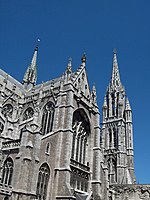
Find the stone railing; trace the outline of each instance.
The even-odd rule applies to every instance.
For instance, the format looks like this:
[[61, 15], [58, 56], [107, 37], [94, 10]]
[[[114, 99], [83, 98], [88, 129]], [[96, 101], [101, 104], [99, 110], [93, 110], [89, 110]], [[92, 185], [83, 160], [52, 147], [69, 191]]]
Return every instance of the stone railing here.
[[90, 171], [90, 167], [81, 163], [78, 162], [72, 159], [70, 159], [70, 164], [79, 168], [86, 171]]
[[0, 194], [11, 196], [12, 192], [12, 187], [4, 184], [0, 183]]
[[20, 147], [21, 141], [20, 139], [11, 141], [3, 142], [2, 145], [2, 150], [16, 149]]

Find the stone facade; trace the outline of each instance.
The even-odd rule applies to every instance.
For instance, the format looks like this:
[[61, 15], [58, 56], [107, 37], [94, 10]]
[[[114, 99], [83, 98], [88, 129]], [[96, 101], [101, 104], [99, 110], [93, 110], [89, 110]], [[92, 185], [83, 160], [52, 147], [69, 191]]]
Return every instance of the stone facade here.
[[32, 60], [24, 76], [22, 84], [0, 69], [0, 156], [0, 200], [52, 200], [56, 199], [63, 200], [111, 200], [127, 199], [131, 200], [140, 199], [149, 199], [150, 190], [148, 185], [135, 185], [132, 119], [132, 112], [129, 101], [121, 84], [116, 55], [114, 51], [112, 77], [104, 99], [103, 112], [102, 128], [100, 128], [100, 118], [95, 85], [90, 91], [86, 70], [86, 56], [82, 55], [81, 63], [76, 72], [72, 72], [72, 64], [70, 59], [64, 74], [60, 77], [41, 84], [36, 85], [37, 73], [37, 63], [38, 47], [36, 47]]

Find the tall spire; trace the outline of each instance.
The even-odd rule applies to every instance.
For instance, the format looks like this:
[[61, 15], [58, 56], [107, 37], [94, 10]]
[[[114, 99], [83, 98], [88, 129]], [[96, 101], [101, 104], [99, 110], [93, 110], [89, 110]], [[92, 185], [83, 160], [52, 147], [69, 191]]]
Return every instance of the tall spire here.
[[112, 85], [116, 88], [117, 87], [121, 85], [120, 76], [118, 66], [117, 57], [116, 53], [117, 55], [116, 49], [114, 49], [113, 53], [114, 51], [113, 60], [113, 67], [112, 71], [111, 84]]
[[38, 47], [37, 45], [34, 51], [33, 57], [31, 63], [28, 67], [24, 76], [23, 80], [23, 84], [26, 84], [26, 86], [30, 85], [34, 85], [36, 84], [37, 76], [37, 63], [36, 65], [37, 61]]

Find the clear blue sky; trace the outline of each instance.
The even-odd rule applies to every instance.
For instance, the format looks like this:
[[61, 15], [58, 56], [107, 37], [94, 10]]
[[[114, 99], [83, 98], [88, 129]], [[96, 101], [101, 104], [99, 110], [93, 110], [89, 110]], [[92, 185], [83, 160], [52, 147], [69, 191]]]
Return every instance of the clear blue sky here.
[[30, 63], [34, 48], [38, 37], [41, 39], [38, 61], [38, 83], [60, 76], [64, 72], [69, 57], [72, 57], [73, 63], [73, 69], [76, 70], [79, 64], [83, 52], [86, 52], [87, 58], [87, 69], [90, 85], [96, 83], [98, 98], [98, 103], [101, 110], [104, 95], [111, 76], [112, 64], [113, 48], [117, 49], [118, 60], [122, 83], [125, 87], [133, 110], [134, 130], [135, 164], [135, 170], [137, 179], [142, 183], [150, 183], [150, 176], [149, 172], [150, 162], [150, 91], [150, 34], [150, 0], [114, 0], [49, 0], [0, 0], [0, 67], [17, 79], [21, 81], [24, 73], [27, 67]]

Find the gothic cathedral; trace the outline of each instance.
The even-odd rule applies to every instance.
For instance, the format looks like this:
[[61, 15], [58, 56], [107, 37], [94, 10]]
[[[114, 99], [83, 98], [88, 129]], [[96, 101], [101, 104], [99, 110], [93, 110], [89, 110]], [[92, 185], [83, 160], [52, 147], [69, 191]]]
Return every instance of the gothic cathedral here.
[[36, 47], [33, 56], [32, 60], [24, 76], [22, 84], [2, 70], [0, 70], [0, 173], [0, 200], [135, 200], [150, 200], [150, 185], [144, 185], [136, 184], [134, 169], [134, 154], [133, 141], [132, 112], [129, 100], [120, 79], [116, 51], [114, 51], [113, 58], [112, 76], [105, 95], [102, 110], [102, 125], [100, 128], [100, 112], [97, 103], [97, 98], [95, 85], [91, 90], [88, 81], [86, 67], [86, 55], [84, 54], [81, 59], [81, 63], [76, 72], [72, 72], [72, 64], [70, 59], [63, 75], [55, 79], [40, 84], [36, 84], [37, 74], [37, 65], [38, 47]]

